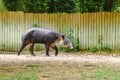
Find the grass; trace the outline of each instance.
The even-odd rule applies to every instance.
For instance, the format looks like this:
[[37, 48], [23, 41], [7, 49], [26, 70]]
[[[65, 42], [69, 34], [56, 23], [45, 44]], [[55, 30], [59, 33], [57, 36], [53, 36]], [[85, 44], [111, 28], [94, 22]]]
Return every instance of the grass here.
[[47, 62], [49, 63], [42, 63], [38, 65], [32, 65], [16, 66], [5, 66], [7, 67], [0, 66], [0, 80], [120, 80], [120, 70], [119, 68], [115, 68], [105, 65], [101, 64], [97, 65], [97, 64], [84, 63], [80, 63], [64, 62], [60, 63], [50, 62], [51, 63]]

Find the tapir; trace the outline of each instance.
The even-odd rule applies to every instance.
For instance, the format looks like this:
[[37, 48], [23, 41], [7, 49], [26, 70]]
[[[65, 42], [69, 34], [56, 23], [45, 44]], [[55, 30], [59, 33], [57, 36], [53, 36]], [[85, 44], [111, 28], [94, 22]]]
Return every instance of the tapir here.
[[49, 56], [49, 51], [50, 47], [54, 49], [55, 51], [55, 56], [59, 55], [58, 54], [58, 49], [56, 45], [56, 43], [59, 43], [66, 47], [70, 49], [73, 49], [72, 41], [71, 43], [67, 36], [64, 35], [55, 31], [47, 29], [36, 28], [32, 28], [28, 30], [22, 35], [21, 40], [22, 38], [22, 44], [19, 49], [18, 51], [18, 55], [20, 55], [20, 53], [25, 47], [25, 46], [29, 45], [30, 47], [30, 49], [29, 49], [31, 53], [31, 55], [35, 56], [34, 51], [33, 53], [34, 44], [39, 43], [40, 44], [44, 44], [45, 46], [46, 52], [46, 56]]

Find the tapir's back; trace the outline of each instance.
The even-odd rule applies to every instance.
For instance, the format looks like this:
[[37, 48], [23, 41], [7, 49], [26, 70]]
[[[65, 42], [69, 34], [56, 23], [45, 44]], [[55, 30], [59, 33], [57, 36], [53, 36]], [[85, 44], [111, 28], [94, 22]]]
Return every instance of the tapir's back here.
[[28, 30], [24, 33], [26, 34], [35, 33], [33, 32], [39, 33], [44, 35], [45, 34], [50, 31], [52, 30], [38, 28], [32, 28]]
[[[22, 41], [33, 41], [34, 39], [34, 42], [38, 42], [42, 43], [44, 38], [44, 37], [49, 35], [49, 33], [52, 33], [51, 32], [56, 34], [59, 35], [60, 35], [60, 34], [51, 30], [38, 28], [33, 28], [28, 30], [23, 34], [22, 39]], [[51, 35], [51, 36], [52, 36], [53, 35]]]

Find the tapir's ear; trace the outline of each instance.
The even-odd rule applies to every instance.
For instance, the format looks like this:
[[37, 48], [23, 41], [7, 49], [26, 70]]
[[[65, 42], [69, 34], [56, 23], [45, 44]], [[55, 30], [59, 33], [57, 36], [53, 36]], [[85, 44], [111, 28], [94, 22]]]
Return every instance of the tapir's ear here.
[[62, 37], [63, 40], [65, 37], [65, 35], [60, 36]]

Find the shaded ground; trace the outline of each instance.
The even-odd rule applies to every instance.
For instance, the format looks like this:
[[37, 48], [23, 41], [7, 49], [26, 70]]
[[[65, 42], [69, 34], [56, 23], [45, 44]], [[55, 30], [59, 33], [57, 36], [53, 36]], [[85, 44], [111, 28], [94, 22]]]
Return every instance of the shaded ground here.
[[59, 56], [54, 56], [54, 54], [50, 53], [52, 55], [49, 57], [45, 56], [44, 52], [35, 52], [36, 56], [31, 56], [29, 52], [29, 51], [25, 52], [22, 52], [20, 56], [18, 56], [17, 57], [16, 52], [0, 52], [1, 53], [0, 56], [0, 65], [5, 65], [3, 66], [12, 65], [25, 65], [29, 64], [27, 65], [32, 64], [41, 64], [42, 62], [45, 63], [56, 63], [60, 62], [58, 63], [68, 62], [73, 63], [71, 62], [80, 63], [87, 63], [96, 64], [100, 64], [100, 63], [109, 65], [120, 66], [120, 57], [119, 55], [115, 56], [117, 55], [108, 55], [92, 54], [84, 54], [76, 53], [78, 54], [72, 53], [74, 54], [61, 52], [57, 55]]

